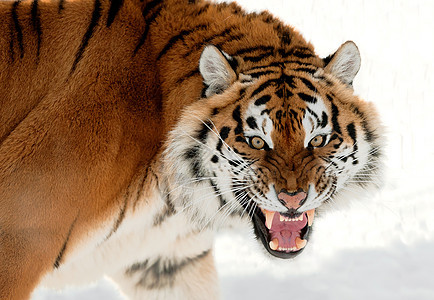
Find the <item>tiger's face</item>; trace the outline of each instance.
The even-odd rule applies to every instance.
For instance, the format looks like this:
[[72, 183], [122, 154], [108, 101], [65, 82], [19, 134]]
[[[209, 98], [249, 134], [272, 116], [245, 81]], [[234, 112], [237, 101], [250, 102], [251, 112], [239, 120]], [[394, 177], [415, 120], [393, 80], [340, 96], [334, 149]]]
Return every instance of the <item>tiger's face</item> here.
[[297, 62], [283, 62], [237, 74], [231, 67], [231, 57], [212, 46], [207, 47], [202, 55], [200, 69], [205, 82], [204, 98], [187, 109], [177, 127], [172, 133], [171, 142], [166, 153], [173, 161], [173, 172], [177, 174], [176, 180], [185, 191], [182, 203], [203, 226], [217, 225], [229, 218], [240, 217], [251, 221], [256, 235], [270, 254], [282, 258], [289, 258], [299, 253], [305, 248], [317, 208], [324, 203], [332, 201], [339, 193], [356, 185], [367, 187], [367, 183], [375, 181], [379, 156], [379, 136], [376, 114], [372, 107], [353, 95], [350, 85], [359, 68], [358, 51], [353, 43], [346, 43], [337, 52], [329, 65], [306, 72], [300, 69]]

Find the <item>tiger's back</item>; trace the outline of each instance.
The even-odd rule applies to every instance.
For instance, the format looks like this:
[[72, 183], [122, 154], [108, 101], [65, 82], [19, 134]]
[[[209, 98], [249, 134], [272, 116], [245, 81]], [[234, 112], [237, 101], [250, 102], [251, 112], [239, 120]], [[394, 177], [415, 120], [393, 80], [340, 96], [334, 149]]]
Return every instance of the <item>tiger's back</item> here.
[[[307, 232], [301, 229], [297, 246], [277, 248], [274, 232], [260, 236], [269, 224], [270, 207], [281, 210], [290, 205], [280, 198], [246, 205], [245, 198], [217, 178], [236, 178], [259, 163], [264, 169], [275, 168], [269, 160], [285, 158], [282, 170], [258, 175], [262, 181], [251, 184], [266, 191], [268, 180], [288, 192], [284, 199], [309, 193], [305, 183], [313, 180], [329, 188], [329, 197], [336, 191], [337, 182], [322, 178], [331, 165], [337, 168], [351, 164], [366, 177], [365, 157], [356, 158], [356, 152], [372, 156], [368, 162], [372, 165], [377, 156], [377, 120], [371, 106], [352, 95], [351, 82], [359, 68], [358, 51], [352, 43], [344, 44], [335, 55], [323, 60], [316, 55], [312, 46], [304, 41], [300, 34], [265, 12], [248, 14], [234, 4], [212, 4], [205, 1], [136, 0], [24, 1], [0, 1], [0, 232], [0, 275], [0, 292], [0, 298], [22, 299], [27, 297], [46, 273], [60, 278], [62, 270], [76, 268], [71, 263], [74, 257], [105, 253], [96, 260], [111, 257], [110, 264], [120, 268], [118, 282], [124, 282], [132, 297], [204, 297], [215, 278], [212, 263], [212, 243], [203, 234], [215, 231], [214, 216], [220, 214], [264, 224], [254, 230], [272, 255], [285, 258], [301, 251], [306, 242], [299, 242]], [[324, 155], [301, 139], [308, 135], [306, 126], [312, 126], [310, 134], [320, 127], [325, 140], [336, 143], [332, 152], [327, 152], [327, 167], [314, 165]], [[116, 259], [117, 249], [114, 244], [127, 247], [122, 236], [133, 236], [136, 230], [143, 242], [136, 251], [142, 251], [138, 257]], [[316, 157], [309, 162], [321, 177], [303, 169], [295, 180], [294, 166], [303, 164], [304, 159], [294, 159], [300, 155]], [[290, 208], [291, 216], [303, 219], [311, 227], [313, 207], [324, 200], [309, 204], [309, 213]], [[263, 142], [272, 147], [255, 148], [247, 135], [260, 129], [264, 130]], [[202, 190], [212, 194], [209, 207], [196, 207], [196, 199]], [[189, 273], [202, 278], [195, 289], [187, 277]], [[231, 191], [238, 205], [224, 199], [222, 191]], [[84, 242], [92, 245], [88, 253], [80, 252]], [[197, 192], [184, 191], [184, 185], [192, 184]], [[363, 136], [364, 145], [357, 147], [356, 138]], [[202, 157], [203, 147], [214, 153]], [[337, 153], [341, 146], [352, 153]], [[224, 211], [228, 204], [234, 211], [230, 214]], [[237, 159], [229, 159], [225, 147]], [[211, 131], [221, 139], [213, 142]], [[280, 242], [295, 244], [295, 238]], [[241, 164], [237, 161], [240, 156], [248, 161]], [[268, 154], [262, 157], [254, 157], [266, 150]], [[264, 134], [271, 125], [276, 130]], [[246, 178], [237, 178], [235, 182], [245, 182]]]
[[[61, 261], [63, 254], [78, 240], [80, 235], [98, 226], [101, 222], [113, 222], [123, 204], [118, 199], [143, 164], [147, 165], [158, 150], [163, 134], [159, 126], [161, 97], [155, 83], [156, 77], [150, 66], [154, 64], [140, 56], [134, 57], [130, 51], [144, 22], [140, 10], [131, 2], [124, 3], [117, 22], [105, 23], [111, 3], [107, 1], [54, 2], [50, 1], [2, 1], [0, 5], [1, 52], [0, 57], [0, 194], [1, 201], [0, 226], [2, 232], [0, 269], [2, 274], [17, 274], [15, 279], [1, 278], [1, 295], [8, 293], [9, 285], [18, 287], [26, 296], [42, 272], [52, 268]], [[136, 25], [130, 28], [121, 22], [122, 19]], [[22, 267], [15, 263], [16, 258], [22, 260]], [[17, 280], [13, 284], [4, 280]], [[36, 262], [32, 257], [40, 257]], [[146, 98], [154, 100], [144, 102]]]

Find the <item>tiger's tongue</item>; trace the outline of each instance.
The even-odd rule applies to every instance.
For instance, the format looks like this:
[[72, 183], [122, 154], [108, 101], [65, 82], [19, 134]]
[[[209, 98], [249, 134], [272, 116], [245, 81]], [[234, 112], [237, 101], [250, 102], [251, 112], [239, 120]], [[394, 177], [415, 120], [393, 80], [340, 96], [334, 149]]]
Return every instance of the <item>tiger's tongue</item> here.
[[268, 212], [264, 215], [266, 215], [266, 225], [269, 230], [270, 237], [270, 241], [277, 239], [278, 243], [275, 247], [284, 248], [286, 249], [295, 248], [299, 249], [301, 245], [297, 245], [297, 236], [300, 240], [301, 231], [306, 225], [308, 221], [305, 213], [302, 214], [301, 218], [295, 220], [291, 220], [287, 218], [282, 216], [278, 212], [272, 213]]

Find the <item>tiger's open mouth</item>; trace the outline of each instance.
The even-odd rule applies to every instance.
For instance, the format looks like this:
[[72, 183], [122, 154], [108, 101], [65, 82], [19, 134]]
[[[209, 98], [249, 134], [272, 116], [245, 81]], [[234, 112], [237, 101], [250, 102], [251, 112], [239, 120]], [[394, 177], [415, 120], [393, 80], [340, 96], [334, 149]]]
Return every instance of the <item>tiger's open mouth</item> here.
[[253, 219], [254, 228], [256, 236], [261, 240], [268, 252], [274, 256], [281, 258], [292, 258], [299, 254], [303, 250], [307, 243], [310, 228], [313, 222], [315, 209], [310, 210], [292, 218], [290, 218], [277, 212], [270, 211], [263, 209], [256, 209]]

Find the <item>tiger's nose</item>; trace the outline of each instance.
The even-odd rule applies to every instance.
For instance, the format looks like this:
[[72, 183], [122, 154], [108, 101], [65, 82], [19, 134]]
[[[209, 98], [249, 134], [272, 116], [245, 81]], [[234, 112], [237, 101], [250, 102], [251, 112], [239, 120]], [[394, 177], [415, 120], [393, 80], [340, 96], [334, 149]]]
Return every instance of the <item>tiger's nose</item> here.
[[305, 199], [307, 195], [304, 191], [300, 190], [295, 192], [289, 192], [283, 189], [282, 189], [278, 195], [278, 198], [282, 203], [284, 205], [291, 210], [296, 210], [303, 204]]

